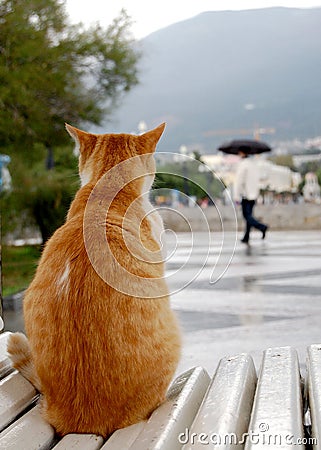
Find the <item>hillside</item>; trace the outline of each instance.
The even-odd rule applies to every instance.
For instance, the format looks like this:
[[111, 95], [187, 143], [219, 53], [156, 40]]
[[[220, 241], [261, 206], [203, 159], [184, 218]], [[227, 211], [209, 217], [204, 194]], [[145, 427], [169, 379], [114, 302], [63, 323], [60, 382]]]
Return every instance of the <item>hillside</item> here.
[[153, 33], [141, 41], [144, 56], [141, 63], [140, 84], [126, 97], [122, 106], [117, 111], [113, 122], [106, 125], [103, 131], [136, 131], [139, 120], [144, 120], [149, 128], [163, 121], [169, 125], [158, 149], [164, 151], [177, 151], [182, 144], [208, 152], [214, 151], [222, 141], [240, 136], [242, 128], [244, 136], [252, 137], [252, 132], [256, 127], [275, 128], [274, 134], [261, 135], [261, 139], [269, 142], [286, 139], [314, 137], [321, 134], [321, 8], [309, 9], [270, 8], [266, 9], [240, 11], [206, 12]]

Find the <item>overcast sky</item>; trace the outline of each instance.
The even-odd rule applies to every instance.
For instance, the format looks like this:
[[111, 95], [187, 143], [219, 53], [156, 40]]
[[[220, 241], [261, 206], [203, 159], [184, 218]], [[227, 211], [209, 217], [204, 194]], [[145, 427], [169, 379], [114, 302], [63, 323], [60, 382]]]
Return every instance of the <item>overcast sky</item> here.
[[124, 7], [133, 20], [134, 24], [132, 29], [136, 38], [141, 38], [159, 29], [171, 24], [194, 16], [205, 11], [251, 9], [275, 6], [298, 7], [312, 7], [321, 6], [321, 0], [226, 0], [163, 0], [155, 2], [144, 0], [90, 0], [86, 1], [76, 0], [66, 0], [67, 11], [73, 23], [81, 22], [88, 24], [99, 21], [102, 25], [108, 25], [119, 12]]

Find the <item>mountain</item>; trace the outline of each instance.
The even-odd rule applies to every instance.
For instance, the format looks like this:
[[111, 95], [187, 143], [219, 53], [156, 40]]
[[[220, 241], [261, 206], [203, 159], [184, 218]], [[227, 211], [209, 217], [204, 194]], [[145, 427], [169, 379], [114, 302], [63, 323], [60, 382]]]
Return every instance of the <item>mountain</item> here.
[[145, 121], [149, 129], [166, 120], [167, 128], [159, 146], [159, 151], [177, 151], [183, 143], [191, 150], [196, 149], [207, 153], [213, 152], [222, 141], [242, 136], [252, 138], [255, 128], [266, 128], [267, 134], [261, 133], [261, 139], [269, 143], [289, 139], [303, 139], [321, 135], [321, 8], [305, 9], [281, 8], [277, 7], [258, 10], [207, 12], [152, 33], [141, 41], [143, 56], [140, 67], [140, 84], [131, 91], [113, 117], [113, 122], [104, 125], [104, 131], [127, 132], [136, 131], [139, 121]]

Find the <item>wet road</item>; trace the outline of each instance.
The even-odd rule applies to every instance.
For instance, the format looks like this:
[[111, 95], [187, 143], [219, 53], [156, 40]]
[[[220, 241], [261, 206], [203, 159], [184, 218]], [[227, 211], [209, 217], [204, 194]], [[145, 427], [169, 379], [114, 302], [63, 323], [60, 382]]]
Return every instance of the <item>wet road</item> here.
[[[195, 365], [202, 365], [210, 372], [214, 371], [218, 362], [222, 357], [244, 352], [250, 352], [258, 366], [264, 349], [273, 346], [293, 345], [298, 351], [302, 367], [304, 363], [306, 346], [312, 343], [321, 343], [321, 231], [290, 232], [270, 232], [264, 242], [253, 232], [252, 245], [248, 247], [238, 241], [234, 233], [193, 233], [167, 234], [166, 239], [168, 259], [166, 276], [171, 293], [172, 304], [179, 318], [183, 332], [183, 353], [178, 373]], [[6, 330], [23, 330], [22, 312], [5, 311]]]
[[[176, 270], [176, 274], [169, 283], [173, 291], [191, 279], [196, 267], [204, 266], [202, 270], [189, 285], [172, 295], [172, 304], [179, 316], [184, 334], [184, 347], [179, 372], [197, 364], [206, 367], [210, 373], [214, 371], [220, 358], [247, 351], [253, 356], [258, 367], [263, 350], [269, 347], [291, 345], [298, 350], [301, 366], [304, 366], [306, 346], [312, 343], [321, 343], [321, 234], [318, 230], [308, 232], [270, 232], [265, 241], [260, 240], [260, 235], [253, 233], [253, 239], [250, 248], [237, 241], [234, 249], [234, 235], [226, 233], [223, 239], [219, 233], [211, 235], [210, 243], [206, 234], [197, 234], [194, 238], [195, 253], [189, 251], [189, 236], [181, 234], [178, 238], [177, 251], [169, 261], [167, 266], [169, 275]], [[178, 265], [183, 263], [182, 254], [192, 255], [180, 270]], [[204, 263], [204, 256], [208, 251], [210, 247], [208, 260]]]

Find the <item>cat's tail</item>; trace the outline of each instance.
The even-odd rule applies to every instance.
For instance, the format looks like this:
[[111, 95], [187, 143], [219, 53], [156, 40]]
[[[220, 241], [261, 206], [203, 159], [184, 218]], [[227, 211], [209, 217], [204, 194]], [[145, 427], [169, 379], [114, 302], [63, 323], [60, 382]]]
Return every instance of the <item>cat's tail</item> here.
[[7, 351], [12, 362], [14, 367], [29, 381], [30, 381], [37, 390], [41, 392], [41, 384], [38, 376], [35, 369], [32, 357], [31, 351], [27, 337], [22, 333], [11, 333], [8, 339]]

